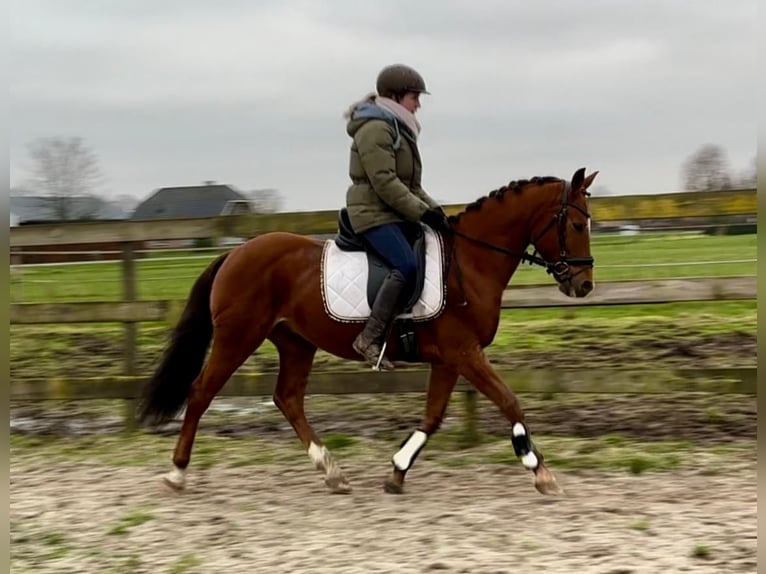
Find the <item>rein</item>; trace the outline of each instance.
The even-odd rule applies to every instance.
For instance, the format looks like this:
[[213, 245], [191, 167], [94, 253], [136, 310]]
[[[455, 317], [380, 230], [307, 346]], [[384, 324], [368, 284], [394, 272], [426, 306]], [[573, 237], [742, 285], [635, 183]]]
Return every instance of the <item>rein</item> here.
[[[571, 189], [569, 181], [565, 181], [560, 209], [544, 229], [534, 238], [529, 242], [533, 245], [556, 224], [559, 238], [559, 259], [554, 262], [549, 262], [537, 255], [537, 247], [531, 255], [526, 251], [519, 253], [494, 244], [453, 229], [449, 230], [451, 235], [460, 237], [488, 249], [533, 265], [541, 266], [560, 283], [570, 281], [587, 267], [593, 267], [594, 261], [593, 257], [568, 257], [566, 249], [567, 225], [568, 208], [575, 208], [587, 218], [590, 219], [590, 214], [578, 206], [569, 204], [568, 196]], [[448, 265], [447, 275], [454, 259], [456, 266], [456, 270], [459, 288], [463, 296], [460, 306], [467, 306], [463, 285], [461, 268], [455, 252], [455, 242], [453, 238]], [[570, 269], [570, 265], [584, 267], [579, 271], [573, 274]]]
[[[507, 256], [518, 258], [522, 261], [524, 261], [544, 267], [550, 267], [553, 266], [545, 261], [545, 260], [538, 256], [529, 254], [528, 252], [518, 253], [461, 232], [452, 229], [452, 234], [463, 238], [490, 250], [501, 253]], [[454, 252], [454, 243], [453, 245], [453, 254]]]

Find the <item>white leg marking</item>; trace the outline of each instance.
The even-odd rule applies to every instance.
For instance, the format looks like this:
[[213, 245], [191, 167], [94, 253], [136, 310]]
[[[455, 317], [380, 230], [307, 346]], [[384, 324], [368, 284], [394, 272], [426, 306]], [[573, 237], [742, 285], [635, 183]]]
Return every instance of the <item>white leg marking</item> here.
[[184, 488], [186, 480], [186, 469], [181, 469], [174, 466], [172, 470], [165, 475], [165, 480], [173, 484], [178, 488]]
[[324, 472], [326, 484], [335, 492], [347, 492], [351, 490], [347, 480], [340, 467], [335, 461], [328, 449], [324, 446], [320, 446], [312, 442], [308, 449], [308, 454], [317, 469]]
[[330, 457], [329, 452], [324, 446], [320, 446], [312, 442], [311, 443], [308, 450], [308, 455], [316, 467], [317, 469], [327, 471], [326, 462]]
[[519, 422], [518, 422], [516, 423], [515, 423], [512, 430], [513, 434], [514, 437], [518, 436], [522, 436], [526, 435], [526, 430], [523, 424]]
[[333, 476], [341, 473], [340, 467], [336, 462], [329, 451], [324, 445], [320, 446], [312, 442], [309, 447], [308, 454], [310, 458], [315, 465], [317, 469], [325, 472], [326, 476]]
[[428, 436], [424, 431], [416, 430], [397, 453], [393, 457], [393, 462], [397, 469], [404, 471], [408, 470], [412, 464], [413, 458], [420, 448], [424, 446], [427, 440]]

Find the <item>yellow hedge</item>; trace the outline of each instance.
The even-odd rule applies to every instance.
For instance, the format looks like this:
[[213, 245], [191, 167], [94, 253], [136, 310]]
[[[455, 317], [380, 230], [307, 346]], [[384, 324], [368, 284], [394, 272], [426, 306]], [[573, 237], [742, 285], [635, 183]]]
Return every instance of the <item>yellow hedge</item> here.
[[[589, 200], [594, 221], [602, 222], [661, 217], [665, 218], [698, 217], [722, 215], [745, 215], [757, 213], [757, 190], [726, 190], [728, 191], [686, 192], [644, 195], [593, 197]], [[321, 211], [220, 217], [223, 235], [249, 236], [270, 231], [289, 231], [305, 234], [328, 234], [336, 232], [338, 210]], [[465, 208], [464, 204], [445, 205], [445, 211], [449, 214], [457, 214]]]
[[606, 197], [591, 197], [591, 204], [594, 219], [601, 222], [632, 219], [665, 217], [672, 218], [713, 216], [722, 215], [745, 215], [757, 213], [757, 197], [756, 190], [726, 190], [728, 191], [671, 193], [665, 194]]

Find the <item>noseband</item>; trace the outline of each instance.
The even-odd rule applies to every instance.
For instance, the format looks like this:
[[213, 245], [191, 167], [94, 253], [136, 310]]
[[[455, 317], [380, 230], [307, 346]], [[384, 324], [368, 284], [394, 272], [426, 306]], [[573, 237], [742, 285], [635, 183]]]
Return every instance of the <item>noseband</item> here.
[[[536, 246], [533, 253], [518, 253], [454, 230], [454, 234], [489, 249], [509, 256], [518, 258], [522, 261], [545, 268], [547, 273], [552, 275], [558, 283], [563, 283], [569, 281], [587, 268], [593, 268], [594, 260], [592, 256], [582, 257], [569, 257], [566, 249], [568, 209], [573, 208], [577, 210], [590, 220], [590, 214], [577, 205], [569, 204], [568, 199], [571, 186], [569, 182], [565, 180], [564, 184], [560, 209], [552, 219], [540, 233], [529, 242], [533, 245], [555, 226], [558, 232], [559, 246], [559, 258], [552, 263], [539, 256]], [[569, 266], [582, 266], [581, 270], [573, 274]]]

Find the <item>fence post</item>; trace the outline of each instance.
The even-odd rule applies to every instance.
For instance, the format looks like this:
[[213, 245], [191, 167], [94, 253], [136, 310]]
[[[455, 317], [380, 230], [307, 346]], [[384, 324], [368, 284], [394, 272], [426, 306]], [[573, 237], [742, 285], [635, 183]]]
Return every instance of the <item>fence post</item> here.
[[[131, 302], [136, 300], [135, 252], [134, 244], [130, 242], [123, 243], [122, 256], [123, 301]], [[124, 373], [127, 377], [136, 375], [136, 356], [137, 324], [133, 322], [124, 322]], [[136, 399], [126, 399], [124, 405], [124, 419], [126, 431], [130, 432], [137, 428], [135, 417]]]
[[480, 441], [477, 422], [477, 410], [478, 394], [475, 388], [468, 388], [464, 393], [464, 415], [463, 438], [462, 442], [464, 447], [470, 447], [478, 445]]

